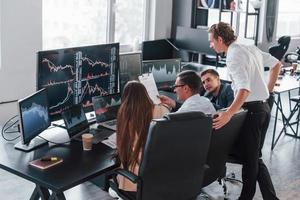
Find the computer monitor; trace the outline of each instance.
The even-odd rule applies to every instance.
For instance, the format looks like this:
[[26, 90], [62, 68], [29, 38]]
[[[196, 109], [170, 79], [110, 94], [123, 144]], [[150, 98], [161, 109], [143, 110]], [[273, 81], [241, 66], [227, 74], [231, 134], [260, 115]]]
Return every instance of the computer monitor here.
[[142, 59], [145, 60], [153, 60], [166, 59], [170, 59], [174, 58], [176, 50], [177, 51], [179, 51], [177, 47], [173, 44], [171, 39], [159, 39], [161, 40], [144, 41], [142, 44]]
[[66, 110], [62, 112], [62, 117], [64, 121], [65, 125], [66, 128], [70, 138], [83, 131], [88, 129], [89, 127], [88, 121], [84, 112], [83, 108], [81, 104], [77, 104], [72, 106]]
[[121, 104], [121, 95], [119, 94], [111, 94], [113, 95], [103, 96], [93, 97], [93, 103], [96, 116], [97, 123], [99, 123], [111, 120], [118, 118], [117, 117], [118, 110]]
[[142, 61], [140, 52], [135, 52], [137, 53], [126, 53], [120, 54], [120, 91], [122, 92], [125, 85], [128, 81], [133, 80], [138, 80], [138, 77], [141, 73], [141, 63]]
[[210, 46], [208, 35], [208, 28], [192, 28], [180, 26], [177, 26], [176, 33], [176, 45], [179, 49], [186, 50], [190, 52], [198, 53], [215, 55], [216, 53]]
[[143, 61], [142, 68], [142, 73], [152, 73], [157, 86], [159, 90], [171, 89], [169, 88], [174, 85], [176, 78], [177, 74], [181, 71], [181, 60], [179, 59], [165, 59], [163, 60], [159, 60]]
[[38, 89], [47, 88], [49, 101], [49, 112], [51, 121], [61, 119], [61, 112], [74, 105], [82, 103], [82, 104], [86, 113], [93, 110], [92, 103], [92, 96], [101, 96], [119, 92], [119, 43], [109, 44], [89, 46], [44, 51], [38, 52], [37, 87]]
[[25, 98], [18, 101], [19, 125], [20, 125], [21, 141], [14, 147], [25, 151], [29, 151], [47, 142], [42, 139], [36, 138], [41, 132], [45, 130], [49, 127], [51, 123], [49, 118], [47, 93], [46, 89], [41, 89], [35, 93]]

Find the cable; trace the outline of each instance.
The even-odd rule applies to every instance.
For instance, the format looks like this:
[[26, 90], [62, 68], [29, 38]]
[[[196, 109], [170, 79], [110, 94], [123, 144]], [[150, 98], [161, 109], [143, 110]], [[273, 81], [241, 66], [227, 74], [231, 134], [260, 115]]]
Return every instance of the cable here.
[[[20, 131], [6, 131], [10, 128], [16, 124], [19, 120], [18, 120], [14, 122], [10, 125], [8, 125], [9, 122], [18, 116], [19, 115], [16, 115], [10, 118], [10, 119], [6, 121], [2, 128], [1, 133], [2, 136], [4, 140], [9, 141], [13, 141], [19, 138], [21, 136], [19, 135], [13, 138], [6, 138], [5, 134], [8, 133], [16, 133]], [[9, 127], [6, 127], [7, 126]]]
[[39, 135], [37, 136], [44, 140], [50, 143], [52, 143], [56, 145], [60, 145], [67, 144], [71, 142], [71, 140], [65, 142], [59, 143], [51, 141]]
[[[6, 131], [15, 125], [15, 124], [19, 122], [19, 120], [16, 120], [14, 123], [7, 127], [4, 131], [5, 133], [9, 133]], [[18, 132], [20, 131], [15, 131]]]

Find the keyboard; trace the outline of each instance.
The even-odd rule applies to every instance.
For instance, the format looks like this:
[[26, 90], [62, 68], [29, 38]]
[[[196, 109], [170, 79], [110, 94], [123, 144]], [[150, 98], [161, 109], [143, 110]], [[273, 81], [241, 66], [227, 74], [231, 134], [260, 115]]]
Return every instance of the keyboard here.
[[115, 132], [109, 129], [103, 128], [98, 128], [96, 129], [91, 129], [90, 131], [91, 135], [92, 133], [94, 137], [93, 138], [93, 144], [97, 144], [102, 141], [106, 139]]
[[114, 126], [118, 123], [116, 122], [118, 121], [115, 120], [106, 122], [105, 123], [110, 126]]
[[100, 128], [93, 128], [89, 130], [81, 132], [74, 137], [73, 136], [74, 140], [78, 141], [82, 141], [81, 135], [84, 133], [90, 132], [89, 133], [93, 134], [93, 144], [97, 144], [102, 141], [106, 139], [115, 132], [115, 131], [102, 127]]

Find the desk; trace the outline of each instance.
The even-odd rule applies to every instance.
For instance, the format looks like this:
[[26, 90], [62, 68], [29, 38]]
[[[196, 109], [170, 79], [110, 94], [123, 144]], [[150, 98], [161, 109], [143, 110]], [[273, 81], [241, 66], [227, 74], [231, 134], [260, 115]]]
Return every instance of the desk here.
[[[300, 77], [294, 77], [289, 75], [285, 75], [282, 79], [277, 81], [280, 85], [274, 87], [274, 91], [277, 96], [277, 99], [275, 99], [276, 110], [275, 117], [272, 140], [271, 150], [273, 150], [283, 132], [285, 132], [285, 135], [293, 136], [293, 135], [286, 133], [286, 127], [290, 127], [293, 132], [294, 135], [297, 135], [290, 123], [289, 120], [284, 114], [282, 105], [281, 94], [285, 92], [288, 92], [289, 100], [289, 107], [291, 111], [290, 94], [292, 90], [298, 89], [300, 88], [300, 84], [298, 78]], [[276, 128], [278, 116], [278, 112], [280, 112], [282, 116], [283, 126], [283, 127], [276, 138]]]
[[[111, 170], [119, 166], [112, 158], [115, 151], [101, 143], [94, 145], [92, 151], [83, 152], [81, 142], [73, 141], [70, 145], [49, 147], [45, 145], [31, 152], [27, 153], [14, 149], [14, 144], [0, 140], [0, 167], [5, 170], [32, 182], [36, 184], [36, 186], [31, 196], [30, 200], [36, 200], [40, 197], [43, 199], [51, 199], [64, 200], [65, 198], [63, 192], [73, 187]], [[64, 161], [60, 164], [45, 170], [40, 170], [29, 165], [29, 161], [43, 157], [46, 155], [55, 155], [61, 157]], [[48, 189], [52, 191], [51, 197]], [[19, 188], [16, 188], [16, 193]]]

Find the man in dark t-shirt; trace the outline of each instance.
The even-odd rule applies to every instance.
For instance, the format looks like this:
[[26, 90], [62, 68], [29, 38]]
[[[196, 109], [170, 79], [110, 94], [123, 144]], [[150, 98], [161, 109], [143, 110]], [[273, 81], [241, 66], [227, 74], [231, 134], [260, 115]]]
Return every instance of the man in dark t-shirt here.
[[221, 83], [218, 72], [216, 70], [212, 69], [208, 69], [203, 71], [202, 71], [200, 75], [203, 86], [206, 92], [205, 92], [204, 96], [210, 99], [210, 100], [213, 104], [216, 110], [229, 107], [231, 104], [234, 98], [234, 94], [230, 84], [225, 83]]

